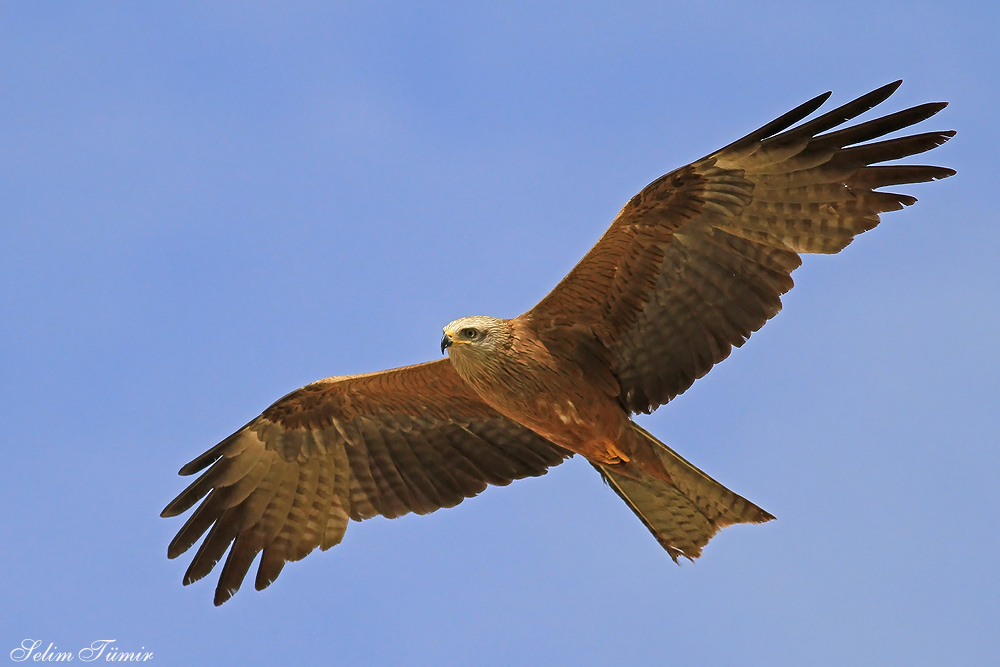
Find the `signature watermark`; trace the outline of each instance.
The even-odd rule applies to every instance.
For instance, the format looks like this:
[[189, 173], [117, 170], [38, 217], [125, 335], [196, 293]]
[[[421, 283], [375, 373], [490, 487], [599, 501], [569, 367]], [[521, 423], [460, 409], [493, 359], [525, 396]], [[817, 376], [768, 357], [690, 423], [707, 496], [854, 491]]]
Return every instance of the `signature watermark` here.
[[62, 650], [52, 642], [42, 651], [43, 640], [23, 639], [20, 646], [11, 651], [10, 656], [11, 660], [18, 662], [34, 661], [41, 662], [69, 662], [75, 660], [79, 660], [83, 662], [93, 662], [99, 660], [110, 662], [145, 662], [153, 659], [153, 651], [146, 651], [144, 646], [139, 651], [124, 650], [115, 645], [116, 639], [103, 639], [92, 642], [89, 646], [82, 648], [75, 652]]

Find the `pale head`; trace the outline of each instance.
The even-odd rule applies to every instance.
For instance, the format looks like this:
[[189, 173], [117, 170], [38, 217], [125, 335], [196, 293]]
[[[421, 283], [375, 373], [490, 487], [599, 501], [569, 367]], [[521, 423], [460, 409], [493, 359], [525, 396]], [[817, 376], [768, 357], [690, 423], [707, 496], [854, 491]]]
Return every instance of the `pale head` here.
[[496, 352], [500, 348], [506, 346], [509, 336], [509, 327], [507, 321], [487, 316], [472, 316], [456, 319], [443, 328], [444, 333], [441, 343], [442, 354], [448, 349], [449, 356]]

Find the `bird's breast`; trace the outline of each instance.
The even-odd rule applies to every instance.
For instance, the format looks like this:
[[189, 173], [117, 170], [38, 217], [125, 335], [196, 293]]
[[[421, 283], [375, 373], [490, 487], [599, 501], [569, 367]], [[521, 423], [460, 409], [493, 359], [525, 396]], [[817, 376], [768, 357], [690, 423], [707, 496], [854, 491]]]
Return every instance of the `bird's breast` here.
[[608, 444], [618, 440], [627, 422], [627, 417], [615, 401], [585, 382], [581, 375], [553, 364], [508, 362], [488, 367], [456, 362], [458, 372], [484, 401], [503, 415], [529, 428], [558, 445], [596, 460], [603, 460]]

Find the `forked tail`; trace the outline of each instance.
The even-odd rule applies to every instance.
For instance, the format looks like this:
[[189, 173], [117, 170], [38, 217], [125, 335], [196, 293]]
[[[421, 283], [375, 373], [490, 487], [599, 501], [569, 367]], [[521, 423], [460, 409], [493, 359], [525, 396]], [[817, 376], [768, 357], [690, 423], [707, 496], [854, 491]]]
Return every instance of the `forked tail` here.
[[681, 555], [693, 560], [701, 555], [701, 550], [721, 528], [738, 523], [760, 523], [775, 519], [772, 515], [728, 489], [695, 467], [639, 426], [633, 423], [631, 451], [638, 453], [642, 447], [647, 455], [651, 449], [672, 482], [667, 482], [644, 471], [634, 463], [610, 465], [594, 465], [608, 484], [624, 500], [676, 562]]

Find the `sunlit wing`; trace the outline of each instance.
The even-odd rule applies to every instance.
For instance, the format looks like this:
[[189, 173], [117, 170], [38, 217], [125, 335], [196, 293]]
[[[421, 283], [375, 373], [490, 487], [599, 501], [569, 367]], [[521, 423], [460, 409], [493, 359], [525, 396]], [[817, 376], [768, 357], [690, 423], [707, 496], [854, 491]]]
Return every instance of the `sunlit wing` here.
[[916, 165], [873, 165], [922, 153], [944, 143], [955, 132], [939, 131], [871, 142], [879, 137], [923, 121], [944, 108], [946, 103], [928, 103], [836, 131], [829, 131], [886, 100], [901, 83], [895, 82], [798, 126], [788, 129], [818, 109], [830, 94], [821, 95], [719, 151], [657, 179], [629, 201], [600, 240], [554, 290], [524, 316], [541, 337], [557, 343], [568, 328], [588, 327], [607, 351], [620, 388], [619, 401], [631, 412], [649, 412], [687, 389], [781, 309], [780, 296], [794, 286], [790, 274], [801, 262], [799, 253], [836, 253], [848, 245], [856, 235], [878, 225], [880, 213], [900, 209], [917, 201], [909, 195], [877, 191], [882, 187], [930, 181], [955, 174], [950, 168]]
[[326, 550], [342, 540], [349, 518], [358, 521], [377, 515], [396, 517], [411, 512], [423, 514], [454, 505], [483, 491], [488, 484], [505, 485], [515, 479], [543, 474], [571, 454], [486, 406], [459, 377], [447, 359], [373, 374], [320, 380], [283, 397], [250, 423], [181, 469], [182, 476], [206, 470], [161, 512], [164, 517], [179, 515], [202, 501], [168, 547], [170, 559], [184, 553], [208, 530], [185, 576], [185, 585], [206, 576], [229, 549], [216, 591], [215, 604], [222, 604], [238, 590], [255, 557], [263, 551], [255, 583], [259, 591], [274, 581], [287, 561], [300, 560], [318, 546]]

